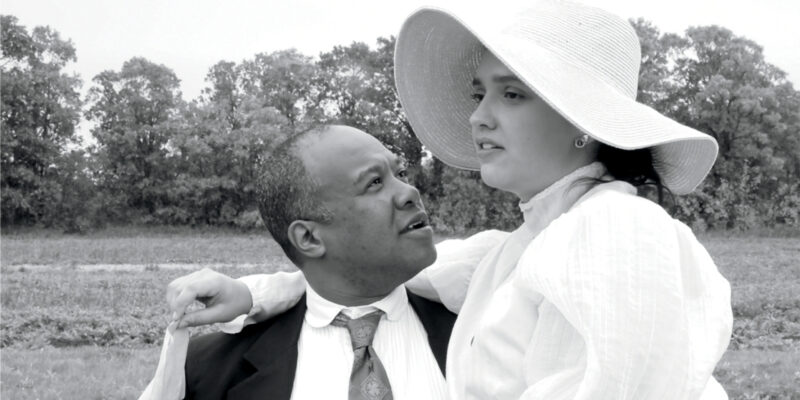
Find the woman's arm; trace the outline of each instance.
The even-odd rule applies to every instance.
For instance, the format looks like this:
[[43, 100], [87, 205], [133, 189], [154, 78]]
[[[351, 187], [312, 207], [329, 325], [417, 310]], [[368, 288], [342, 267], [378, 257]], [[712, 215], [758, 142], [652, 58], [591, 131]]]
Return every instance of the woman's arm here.
[[[280, 272], [272, 274], [257, 274], [235, 279], [208, 269], [204, 269], [177, 279], [168, 285], [167, 300], [175, 321], [179, 319], [181, 327], [223, 322], [221, 329], [229, 333], [239, 332], [244, 326], [265, 320], [294, 306], [305, 292], [306, 282], [301, 272]], [[407, 283], [409, 290], [432, 300], [441, 302], [452, 311], [458, 312], [463, 302], [473, 272], [484, 255], [492, 248], [502, 243], [509, 233], [490, 229], [465, 239], [444, 240], [436, 246], [438, 255], [436, 262]], [[185, 313], [186, 307], [196, 300], [204, 302], [207, 308]]]
[[459, 313], [473, 274], [482, 259], [490, 250], [503, 243], [508, 236], [508, 232], [493, 230], [483, 231], [464, 239], [451, 239], [442, 241], [436, 245], [437, 257], [436, 262], [406, 283], [407, 288], [416, 294], [441, 303], [454, 313]]
[[[173, 314], [172, 319], [178, 322], [178, 328], [230, 321], [227, 325], [223, 325], [223, 331], [239, 332], [244, 325], [266, 319], [290, 308], [296, 303], [305, 291], [305, 281], [301, 273], [297, 272], [292, 273], [282, 272], [271, 274], [250, 275], [237, 280], [228, 276], [206, 268], [176, 279], [168, 285], [166, 296], [168, 305]], [[188, 306], [195, 301], [203, 302], [207, 307], [198, 310], [187, 311]], [[260, 306], [265, 304], [270, 306], [263, 309]]]

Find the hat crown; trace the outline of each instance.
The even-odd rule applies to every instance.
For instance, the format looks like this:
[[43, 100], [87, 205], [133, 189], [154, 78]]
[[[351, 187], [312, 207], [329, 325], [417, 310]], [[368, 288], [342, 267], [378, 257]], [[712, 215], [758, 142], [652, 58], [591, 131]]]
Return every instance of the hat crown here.
[[[480, 18], [489, 26], [500, 27], [499, 34], [518, 40], [530, 41], [566, 62], [578, 67], [610, 85], [628, 97], [635, 99], [636, 95], [641, 57], [640, 43], [632, 26], [625, 20], [611, 13], [596, 8], [563, 1], [543, 0], [514, 13], [492, 16], [507, 19], [506, 24], [498, 24], [485, 14]], [[482, 25], [480, 21], [475, 22]]]

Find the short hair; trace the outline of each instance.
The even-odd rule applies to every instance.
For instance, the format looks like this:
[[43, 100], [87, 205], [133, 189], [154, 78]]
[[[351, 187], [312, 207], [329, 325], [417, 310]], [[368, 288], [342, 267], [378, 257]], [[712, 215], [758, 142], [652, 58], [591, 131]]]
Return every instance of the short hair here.
[[280, 245], [284, 252], [295, 265], [299, 263], [297, 251], [289, 240], [288, 229], [292, 222], [299, 220], [311, 220], [328, 224], [332, 218], [330, 211], [323, 205], [319, 197], [319, 184], [308, 172], [300, 154], [301, 144], [321, 135], [328, 127], [320, 127], [307, 130], [293, 135], [279, 145], [261, 165], [257, 187], [257, 201], [262, 220], [275, 241]]

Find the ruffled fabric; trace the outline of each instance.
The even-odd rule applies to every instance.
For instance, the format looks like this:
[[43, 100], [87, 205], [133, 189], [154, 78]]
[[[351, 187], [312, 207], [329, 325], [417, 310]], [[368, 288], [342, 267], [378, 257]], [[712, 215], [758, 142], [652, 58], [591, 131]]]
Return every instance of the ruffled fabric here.
[[505, 242], [488, 253], [474, 272], [448, 351], [448, 381], [451, 397], [463, 399], [723, 399], [728, 397], [710, 374], [728, 345], [732, 324], [729, 285], [687, 226], [669, 217], [660, 206], [635, 195], [635, 188], [624, 182], [596, 183], [606, 179], [604, 166], [596, 163], [577, 170], [520, 206], [526, 221]]
[[656, 204], [632, 195], [630, 186], [621, 181], [597, 187], [569, 212], [556, 220], [533, 241], [521, 256], [512, 284], [515, 290], [536, 298], [543, 297], [538, 323], [524, 357], [532, 360], [524, 374], [529, 384], [521, 397], [529, 399], [667, 399], [728, 398], [711, 375], [728, 344], [732, 326], [729, 284], [719, 273], [710, 256], [686, 226], [670, 217]]

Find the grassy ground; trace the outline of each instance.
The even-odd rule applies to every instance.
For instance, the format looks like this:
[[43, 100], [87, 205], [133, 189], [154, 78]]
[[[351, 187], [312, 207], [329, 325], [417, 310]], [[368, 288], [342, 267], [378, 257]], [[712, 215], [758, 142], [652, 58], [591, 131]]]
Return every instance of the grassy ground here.
[[108, 347], [84, 346], [68, 348], [16, 349], [3, 349], [3, 363], [0, 379], [3, 384], [0, 390], [0, 395], [3, 399], [26, 400], [49, 399], [84, 399], [89, 400], [134, 399], [139, 396], [151, 378], [158, 360], [160, 348], [154, 347], [135, 349]]
[[[167, 264], [178, 263], [221, 266], [222, 271], [234, 276], [289, 267], [276, 245], [262, 236], [220, 232], [105, 231], [87, 237], [25, 232], [3, 235], [0, 242], [2, 326], [2, 359], [0, 395], [3, 399], [112, 399], [137, 397], [154, 371], [167, 314], [162, 300], [165, 284], [188, 271], [169, 268]], [[800, 399], [800, 261], [800, 239], [711, 235], [701, 237], [722, 272], [731, 281], [735, 322], [731, 346], [714, 373], [733, 399]], [[82, 270], [81, 264], [112, 264], [97, 270]], [[114, 264], [143, 264], [145, 268], [123, 269]], [[227, 267], [232, 264], [250, 264], [251, 268]], [[28, 264], [46, 264], [39, 269]]]
[[270, 264], [284, 261], [279, 247], [264, 234], [240, 234], [216, 231], [206, 232], [194, 232], [182, 230], [169, 231], [139, 228], [141, 229], [104, 231], [84, 236], [51, 233], [39, 234], [35, 232], [18, 232], [12, 235], [4, 235], [0, 244], [0, 263], [5, 266], [19, 264], [67, 265], [84, 264], [134, 264], [189, 263], [211, 264], [216, 263], [245, 264]]

